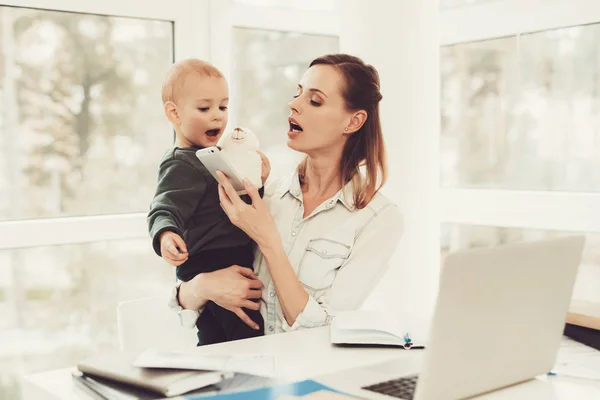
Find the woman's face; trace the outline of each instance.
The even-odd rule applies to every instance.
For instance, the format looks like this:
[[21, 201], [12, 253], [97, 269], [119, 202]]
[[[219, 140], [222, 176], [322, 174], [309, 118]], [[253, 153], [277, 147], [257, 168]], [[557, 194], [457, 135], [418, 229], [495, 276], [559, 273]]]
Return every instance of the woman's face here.
[[342, 95], [343, 79], [339, 72], [334, 67], [327, 65], [316, 65], [311, 67], [306, 71], [298, 85], [296, 96], [289, 104], [291, 111], [289, 119], [288, 146], [294, 150], [310, 155], [325, 154], [330, 156], [339, 153], [340, 157], [347, 138], [344, 131], [351, 119], [352, 114], [346, 110]]

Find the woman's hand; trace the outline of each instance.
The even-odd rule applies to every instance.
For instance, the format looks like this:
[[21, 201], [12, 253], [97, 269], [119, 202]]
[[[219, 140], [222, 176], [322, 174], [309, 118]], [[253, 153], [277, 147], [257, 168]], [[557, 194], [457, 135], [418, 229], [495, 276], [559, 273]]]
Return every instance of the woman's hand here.
[[261, 298], [263, 284], [249, 268], [234, 265], [230, 267], [208, 273], [201, 273], [188, 282], [183, 282], [180, 287], [179, 302], [185, 309], [201, 309], [209, 299], [218, 305], [234, 313], [253, 329], [259, 329], [258, 325], [248, 317], [242, 308], [256, 310], [260, 309], [260, 303], [251, 300]]
[[268, 210], [264, 201], [260, 196], [257, 189], [245, 178], [244, 183], [245, 188], [253, 203], [247, 205], [239, 196], [227, 177], [220, 171], [216, 171], [220, 181], [219, 190], [219, 198], [223, 209], [233, 224], [241, 229], [262, 248], [277, 239], [279, 239], [279, 235], [272, 217]]
[[206, 274], [207, 285], [207, 297], [220, 306], [234, 313], [249, 326], [254, 329], [259, 329], [258, 325], [247, 316], [242, 307], [252, 310], [258, 310], [260, 307], [260, 302], [255, 302], [251, 299], [261, 299], [262, 283], [250, 268], [242, 267], [238, 265], [233, 266]]
[[263, 186], [264, 186], [270, 174], [271, 170], [270, 163], [267, 157], [262, 152], [258, 151], [257, 152], [261, 158], [261, 178]]

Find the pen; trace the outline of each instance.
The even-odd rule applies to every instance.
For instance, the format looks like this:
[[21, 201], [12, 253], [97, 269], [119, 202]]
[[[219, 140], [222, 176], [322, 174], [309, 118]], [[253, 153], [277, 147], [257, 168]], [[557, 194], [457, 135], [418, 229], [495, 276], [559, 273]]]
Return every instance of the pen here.
[[407, 331], [404, 336], [404, 342], [405, 342], [403, 346], [405, 349], [409, 349], [412, 348], [412, 341], [409, 333]]

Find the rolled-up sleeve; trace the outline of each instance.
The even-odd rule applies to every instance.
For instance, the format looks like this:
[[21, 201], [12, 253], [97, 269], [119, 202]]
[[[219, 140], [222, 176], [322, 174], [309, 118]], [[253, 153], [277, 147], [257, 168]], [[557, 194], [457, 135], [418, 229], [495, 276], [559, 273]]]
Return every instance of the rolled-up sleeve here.
[[292, 326], [286, 323], [285, 318], [282, 322], [283, 331], [291, 331], [304, 328], [311, 328], [328, 325], [332, 317], [339, 311], [359, 309], [390, 266], [390, 260], [396, 249], [403, 231], [402, 216], [397, 206], [389, 202], [375, 213], [369, 222], [357, 234], [349, 257], [342, 265], [338, 271], [330, 291], [325, 295], [314, 297], [310, 295], [304, 310], [300, 313]]

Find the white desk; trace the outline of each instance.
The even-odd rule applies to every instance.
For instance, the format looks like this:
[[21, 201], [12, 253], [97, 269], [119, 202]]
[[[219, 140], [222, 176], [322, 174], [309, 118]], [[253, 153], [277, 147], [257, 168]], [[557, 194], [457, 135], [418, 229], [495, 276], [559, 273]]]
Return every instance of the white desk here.
[[[405, 351], [400, 349], [382, 348], [342, 348], [330, 346], [328, 328], [318, 328], [307, 330], [201, 347], [195, 350], [203, 354], [244, 353], [270, 353], [275, 355], [278, 378], [288, 381], [301, 380], [331, 373], [350, 368], [401, 358], [419, 364], [424, 351]], [[491, 400], [553, 400], [600, 399], [600, 381], [595, 381], [562, 377], [542, 378], [479, 398]], [[24, 391], [25, 399], [62, 399], [69, 400], [78, 399], [93, 400], [74, 383], [70, 375], [72, 368], [68, 368], [30, 375], [25, 378]]]

